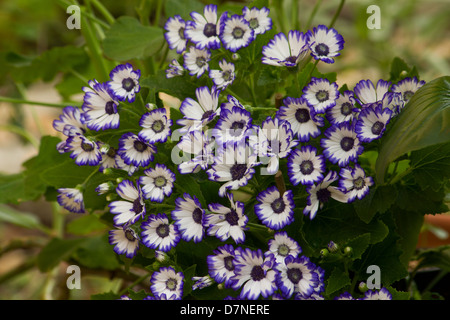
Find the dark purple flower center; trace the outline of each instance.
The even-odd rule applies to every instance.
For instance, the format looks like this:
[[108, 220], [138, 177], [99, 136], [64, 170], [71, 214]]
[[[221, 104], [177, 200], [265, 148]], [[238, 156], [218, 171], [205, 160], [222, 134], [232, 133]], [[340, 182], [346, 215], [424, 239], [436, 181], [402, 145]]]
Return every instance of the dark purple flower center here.
[[307, 175], [311, 174], [314, 170], [314, 167], [312, 161], [308, 160], [304, 160], [300, 165], [300, 171], [303, 175]]
[[375, 135], [380, 135], [385, 126], [383, 122], [377, 121], [372, 125], [371, 132]]
[[243, 37], [245, 33], [245, 32], [242, 28], [238, 27], [235, 27], [232, 32], [232, 35], [234, 39], [239, 39], [243, 38]]
[[315, 94], [316, 98], [319, 102], [323, 102], [328, 100], [329, 99], [329, 95], [328, 91], [324, 90], [320, 90]]
[[205, 112], [202, 116], [201, 120], [203, 120], [211, 118], [214, 113], [214, 111], [213, 110], [209, 110]]
[[328, 201], [329, 200], [331, 196], [331, 192], [326, 188], [322, 189], [319, 189], [316, 194], [319, 201], [319, 202], [324, 203]]
[[155, 133], [159, 133], [163, 131], [165, 127], [163, 122], [160, 120], [155, 120], [152, 125], [151, 127], [152, 129]]
[[129, 92], [135, 87], [135, 83], [134, 83], [133, 79], [129, 78], [126, 78], [122, 80], [122, 87], [128, 92]]
[[212, 23], [207, 23], [204, 28], [203, 32], [206, 37], [212, 37], [217, 35], [216, 30], [216, 25]]
[[285, 202], [284, 202], [283, 198], [279, 197], [281, 198], [279, 198], [275, 200], [271, 203], [271, 207], [274, 213], [280, 214], [281, 213], [285, 210], [286, 206]]
[[297, 284], [302, 278], [302, 273], [300, 269], [296, 268], [291, 268], [287, 270], [287, 276], [290, 281], [295, 284]]
[[81, 148], [86, 152], [90, 152], [94, 150], [94, 148], [92, 144], [84, 142], [81, 143]]
[[234, 164], [230, 169], [231, 176], [232, 180], [240, 180], [245, 174], [247, 170], [247, 166], [246, 164], [242, 164], [236, 163], [238, 164]]
[[225, 268], [229, 271], [233, 271], [235, 267], [233, 261], [234, 261], [234, 257], [232, 256], [228, 256], [224, 258], [224, 264]]
[[253, 281], [259, 281], [265, 278], [265, 274], [263, 269], [262, 267], [258, 265], [259, 266], [254, 266], [251, 271], [250, 275]]
[[354, 139], [350, 137], [345, 137], [341, 140], [340, 144], [342, 149], [347, 152], [348, 151], [352, 149], [354, 145]]
[[192, 217], [195, 223], [200, 224], [202, 223], [203, 214], [201, 209], [197, 207], [197, 209], [196, 207], [192, 213]]
[[140, 200], [140, 198], [138, 198], [133, 201], [133, 205], [132, 210], [137, 214], [141, 213], [143, 210], [143, 206]]
[[348, 102], [345, 102], [341, 105], [341, 109], [340, 110], [342, 115], [346, 116], [351, 114], [352, 110], [352, 104]]
[[327, 56], [329, 53], [329, 48], [326, 44], [322, 43], [319, 43], [315, 48], [316, 53], [320, 56]]
[[117, 111], [116, 104], [112, 101], [108, 101], [105, 106], [105, 112], [110, 115], [113, 114], [117, 113]]
[[311, 119], [309, 110], [302, 108], [301, 109], [297, 109], [297, 110], [295, 113], [295, 117], [297, 121], [301, 123], [305, 123], [309, 121]]
[[168, 236], [169, 236], [170, 230], [170, 228], [168, 224], [161, 224], [156, 228], [156, 232], [159, 237], [164, 238]]
[[138, 140], [135, 140], [133, 144], [136, 151], [140, 152], [144, 152], [147, 148], [148, 146], [144, 143]]
[[226, 214], [225, 215], [225, 220], [232, 226], [238, 225], [239, 218], [237, 213], [234, 209], [230, 209], [232, 210]]
[[134, 235], [134, 232], [130, 229], [126, 229], [125, 232], [125, 236], [127, 240], [134, 242], [136, 239]]
[[365, 181], [363, 177], [359, 177], [353, 181], [354, 188], [358, 190], [360, 190], [364, 188], [366, 184], [365, 185]]

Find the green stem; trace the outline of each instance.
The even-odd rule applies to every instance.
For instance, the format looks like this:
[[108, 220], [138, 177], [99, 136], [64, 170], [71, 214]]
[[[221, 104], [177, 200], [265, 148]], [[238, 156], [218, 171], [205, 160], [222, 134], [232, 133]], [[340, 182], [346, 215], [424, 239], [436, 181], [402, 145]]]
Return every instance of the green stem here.
[[123, 295], [129, 292], [128, 291], [128, 290], [139, 284], [149, 277], [152, 273], [150, 272], [140, 277], [129, 286], [123, 289], [123, 290], [118, 293], [119, 295]]
[[284, 22], [285, 22], [285, 19], [283, 7], [283, 0], [274, 0], [273, 6], [274, 4], [275, 8], [275, 11], [277, 19], [278, 25], [279, 23], [279, 28], [281, 32], [286, 33], [286, 30]]
[[67, 106], [75, 106], [80, 107], [82, 103], [76, 102], [66, 102], [58, 103], [40, 102], [21, 99], [12, 98], [0, 96], [0, 102], [16, 103], [21, 104], [26, 104], [43, 106], [52, 107], [63, 108]]
[[115, 18], [113, 16], [108, 10], [100, 1], [96, 0], [90, 0], [90, 1], [94, 7], [98, 10], [110, 25], [111, 25], [115, 22]]
[[81, 16], [83, 28], [80, 28], [86, 42], [86, 45], [89, 50], [89, 53], [96, 71], [97, 75], [97, 80], [100, 82], [106, 81], [109, 77], [109, 73], [108, 68], [105, 61], [99, 41], [95, 35], [91, 24], [89, 20], [85, 17]]
[[306, 28], [307, 31], [309, 29], [314, 18], [321, 4], [322, 0], [318, 0], [315, 5], [312, 12], [311, 13], [307, 21]]
[[332, 19], [331, 24], [330, 22], [329, 28], [332, 28], [334, 25], [344, 5], [345, 1], [346, 0], [341, 0], [341, 1], [337, 10], [335, 14]]

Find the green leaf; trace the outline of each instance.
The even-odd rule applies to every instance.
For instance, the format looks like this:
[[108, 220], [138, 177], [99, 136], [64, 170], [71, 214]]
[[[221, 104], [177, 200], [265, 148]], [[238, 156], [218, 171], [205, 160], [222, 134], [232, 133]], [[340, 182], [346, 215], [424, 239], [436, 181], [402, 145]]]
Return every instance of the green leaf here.
[[25, 178], [23, 172], [22, 173], [7, 175], [0, 175], [0, 203], [12, 203], [16, 204], [21, 201], [25, 197], [24, 182]]
[[74, 239], [67, 239], [53, 238], [41, 251], [38, 255], [37, 260], [37, 266], [41, 272], [45, 272], [50, 270], [58, 265], [62, 261], [69, 258], [77, 248], [78, 248], [87, 240], [86, 238]]
[[395, 187], [391, 185], [380, 185], [382, 186], [377, 186], [371, 189], [369, 193], [364, 198], [360, 200], [356, 200], [353, 204], [356, 211], [360, 219], [367, 223], [370, 222], [376, 213], [384, 213], [389, 209], [391, 205], [395, 203], [397, 196], [397, 191]]
[[362, 255], [369, 246], [370, 244], [371, 235], [368, 233], [359, 236], [353, 239], [352, 239], [345, 244], [345, 247], [349, 246], [348, 247], [352, 248], [351, 255], [352, 260], [360, 259]]
[[180, 15], [184, 20], [190, 20], [191, 18], [190, 13], [194, 11], [196, 12], [203, 13], [204, 5], [201, 1], [197, 0], [164, 0], [164, 6], [165, 12], [167, 17], [172, 17], [176, 15]]
[[102, 223], [100, 219], [97, 215], [93, 214], [86, 215], [82, 215], [71, 221], [67, 225], [67, 232], [68, 232], [74, 235], [87, 235], [94, 232], [104, 231], [106, 228], [106, 224]]
[[393, 82], [397, 82], [407, 77], [411, 77], [418, 76], [417, 71], [415, 67], [410, 68], [405, 61], [398, 57], [395, 57], [392, 62], [391, 64], [390, 77], [389, 81]]
[[351, 284], [351, 281], [347, 272], [337, 267], [335, 267], [327, 280], [327, 283], [325, 293], [328, 296], [345, 287], [346, 286]]
[[160, 49], [164, 41], [163, 31], [161, 28], [150, 26], [143, 26], [136, 18], [128, 16], [123, 16], [118, 18], [108, 31], [105, 33], [105, 37], [103, 43], [104, 54], [110, 58], [119, 61], [124, 61], [134, 59], [143, 59], [153, 55]]
[[110, 245], [108, 241], [108, 236], [106, 233], [105, 235], [95, 236], [97, 237], [88, 238], [79, 246], [74, 254], [74, 257], [80, 264], [89, 268], [97, 269], [116, 270], [120, 265], [116, 254], [113, 250], [113, 246]]
[[192, 97], [190, 98], [196, 99], [195, 92], [196, 88], [201, 85], [196, 83], [192, 81], [189, 75], [180, 76], [168, 79], [167, 80], [165, 72], [166, 71], [162, 70], [155, 75], [151, 75], [142, 79], [140, 82], [141, 86], [156, 90], [158, 92], [163, 92], [168, 94], [181, 100], [183, 100], [187, 97]]
[[384, 183], [387, 169], [390, 163], [406, 153], [440, 143], [448, 142], [450, 138], [450, 76], [445, 76], [436, 79], [422, 86], [414, 95], [398, 116], [393, 121], [392, 126], [388, 126], [385, 134], [382, 138], [379, 152], [379, 156], [376, 163], [376, 179], [377, 183]]
[[37, 216], [30, 213], [23, 212], [15, 209], [7, 205], [0, 204], [0, 221], [31, 229], [44, 229], [44, 226], [40, 222]]
[[410, 164], [415, 181], [423, 189], [430, 187], [434, 190], [439, 190], [444, 183], [448, 182], [450, 175], [450, 142], [448, 143], [439, 144], [424, 148], [420, 150], [411, 152], [410, 160], [411, 160]]
[[120, 298], [120, 295], [116, 293], [112, 292], [114, 291], [110, 291], [104, 293], [91, 295], [91, 300], [116, 300]]
[[417, 265], [415, 269], [418, 270], [423, 268], [432, 267], [436, 267], [448, 272], [450, 272], [450, 245], [445, 245], [436, 248], [425, 250], [419, 253], [417, 260], [421, 262]]
[[424, 218], [423, 214], [415, 212], [401, 210], [400, 208], [393, 209], [394, 217], [396, 225], [396, 231], [401, 238], [398, 243], [399, 247], [401, 248], [402, 252], [400, 260], [406, 268], [407, 267], [412, 256], [415, 252], [419, 235], [423, 224]]

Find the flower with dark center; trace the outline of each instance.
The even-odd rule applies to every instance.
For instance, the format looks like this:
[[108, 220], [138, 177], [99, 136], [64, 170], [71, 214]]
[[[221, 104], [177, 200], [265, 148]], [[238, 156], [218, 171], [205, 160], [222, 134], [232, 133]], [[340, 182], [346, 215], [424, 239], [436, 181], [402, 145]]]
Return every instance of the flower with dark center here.
[[341, 147], [344, 151], [348, 151], [352, 149], [354, 145], [355, 141], [353, 138], [349, 137], [343, 137], [341, 141], [340, 142]]
[[123, 199], [114, 201], [109, 204], [110, 211], [114, 216], [113, 220], [116, 226], [124, 225], [128, 223], [132, 224], [145, 215], [146, 212], [141, 190], [138, 185], [137, 187], [129, 180], [124, 180], [119, 183], [116, 189], [117, 194]]
[[279, 198], [277, 199], [271, 203], [271, 207], [276, 214], [280, 214], [281, 213], [285, 210], [286, 204], [284, 202], [283, 198]]
[[292, 184], [297, 185], [300, 183], [306, 185], [310, 185], [318, 181], [323, 178], [323, 173], [325, 170], [325, 159], [323, 155], [317, 155], [317, 149], [311, 146], [303, 146], [299, 149], [295, 149], [290, 155], [288, 159], [288, 172], [289, 178]]
[[207, 23], [204, 28], [203, 33], [206, 37], [214, 37], [217, 35], [216, 28], [217, 30], [217, 26], [215, 24], [211, 23]]
[[253, 281], [259, 281], [265, 278], [265, 273], [262, 267], [258, 265], [256, 266], [254, 266], [251, 271], [250, 276]]
[[181, 238], [178, 229], [174, 224], [170, 224], [167, 215], [162, 213], [155, 215], [150, 215], [148, 219], [141, 224], [141, 238], [144, 245], [151, 249], [162, 250], [160, 251], [167, 252], [177, 245]]
[[268, 188], [264, 191], [258, 194], [257, 199], [258, 202], [255, 206], [255, 213], [262, 223], [269, 228], [273, 230], [277, 230], [281, 229], [293, 221], [295, 203], [294, 205], [292, 190], [286, 190], [282, 195], [279, 190], [274, 186]]
[[343, 37], [333, 28], [328, 28], [324, 25], [319, 25], [313, 29], [309, 41], [311, 52], [311, 54], [316, 60], [320, 60], [326, 63], [334, 63], [334, 57], [339, 56], [340, 52], [339, 51], [343, 49], [344, 41]]
[[308, 109], [300, 109], [300, 108], [296, 110], [295, 115], [295, 119], [300, 123], [305, 123], [311, 120], [310, 113]]
[[387, 125], [394, 114], [389, 108], [383, 108], [383, 106], [380, 102], [376, 104], [372, 104], [364, 107], [360, 113], [357, 121], [355, 125], [355, 131], [357, 135], [358, 139], [364, 142], [369, 142], [381, 138], [385, 130]]
[[230, 169], [231, 179], [234, 180], [239, 180], [244, 177], [247, 171], [247, 164], [235, 163]]
[[204, 225], [204, 212], [198, 199], [194, 196], [190, 196], [189, 194], [185, 193], [182, 198], [180, 197], [175, 200], [176, 208], [171, 212], [171, 216], [180, 233], [183, 240], [188, 241], [193, 240], [197, 243], [203, 239], [205, 232]]
[[156, 164], [154, 168], [149, 168], [144, 171], [144, 175], [138, 179], [139, 184], [142, 185], [142, 189], [145, 198], [159, 203], [163, 201], [166, 196], [170, 196], [172, 192], [173, 186], [175, 179], [175, 174], [163, 164]]
[[326, 56], [328, 55], [330, 51], [328, 46], [327, 45], [323, 43], [320, 43], [316, 45], [315, 48], [314, 48], [317, 54], [317, 55], [322, 56]]

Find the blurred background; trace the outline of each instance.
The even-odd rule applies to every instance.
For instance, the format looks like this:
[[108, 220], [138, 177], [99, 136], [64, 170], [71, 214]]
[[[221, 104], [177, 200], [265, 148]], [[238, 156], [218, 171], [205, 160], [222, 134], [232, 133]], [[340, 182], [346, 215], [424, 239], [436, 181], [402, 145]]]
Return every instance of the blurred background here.
[[[345, 44], [341, 56], [331, 65], [320, 64], [319, 69], [324, 72], [337, 72], [337, 81], [339, 86], [347, 84], [350, 89], [361, 79], [376, 81], [389, 78], [390, 63], [394, 57], [400, 57], [410, 66], [416, 66], [422, 80], [429, 81], [450, 73], [450, 1], [446, 0], [347, 0], [334, 26], [344, 38]], [[82, 101], [80, 79], [63, 80], [56, 64], [52, 73], [44, 78], [40, 73], [17, 76], [16, 71], [51, 48], [71, 45], [76, 47], [84, 44], [80, 30], [66, 28], [66, 21], [69, 16], [65, 9], [64, 1], [40, 0], [0, 0], [0, 97], [20, 97], [27, 100], [57, 104], [66, 101]], [[0, 175], [20, 173], [24, 161], [37, 154], [39, 139], [45, 135], [56, 135], [51, 122], [60, 115], [60, 108], [4, 102], [0, 102]], [[37, 232], [2, 221], [0, 213], [0, 299], [41, 299], [44, 276], [25, 261], [37, 251], [32, 245], [29, 249], [10, 250], [12, 242], [34, 239]], [[281, 6], [282, 14], [278, 16], [272, 9], [271, 16], [279, 28], [288, 30], [297, 26], [302, 30], [321, 24], [328, 25], [339, 5], [339, 0], [316, 1], [312, 0], [300, 0], [294, 7], [293, 0], [270, 1]], [[51, 204], [44, 201], [33, 201], [11, 206], [14, 210], [36, 214], [44, 224], [51, 224]], [[137, 11], [144, 0], [119, 1], [108, 0], [100, 2], [116, 17], [123, 15], [138, 16]], [[101, 277], [93, 276], [81, 292], [72, 292], [72, 298], [88, 299], [91, 293], [113, 290], [117, 284]], [[211, 1], [187, 0], [185, 8], [198, 8], [199, 3], [207, 4], [214, 3], [219, 5], [219, 9], [237, 5], [248, 5], [251, 1]], [[377, 5], [380, 10], [380, 29], [368, 29], [366, 20], [373, 14], [366, 11], [370, 5]], [[159, 25], [163, 26], [168, 16], [163, 12]], [[312, 20], [307, 21], [316, 7], [317, 11]], [[155, 3], [160, 0], [147, 0]], [[297, 6], [298, 12], [292, 11]]]

